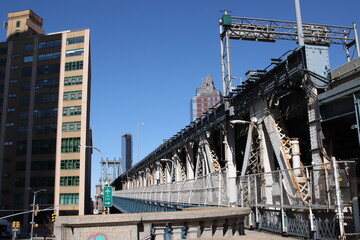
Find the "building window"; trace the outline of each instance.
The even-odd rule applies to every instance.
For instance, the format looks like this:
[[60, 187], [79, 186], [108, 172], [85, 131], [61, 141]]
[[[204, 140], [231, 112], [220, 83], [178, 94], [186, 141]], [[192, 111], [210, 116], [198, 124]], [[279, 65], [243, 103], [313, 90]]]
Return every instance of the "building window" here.
[[79, 152], [80, 150], [79, 145], [80, 147], [80, 139], [79, 137], [77, 138], [63, 138], [61, 144], [61, 152], [64, 153], [70, 153]]
[[[55, 183], [54, 178], [55, 177], [31, 177], [30, 180], [30, 186], [33, 187], [49, 187], [54, 186]], [[39, 199], [42, 194], [40, 194], [38, 195]]]
[[60, 194], [60, 205], [78, 205], [79, 201], [79, 194], [77, 193], [63, 193], [65, 194]]
[[58, 77], [53, 79], [49, 79], [37, 80], [35, 86], [36, 89], [49, 88], [53, 88], [58, 87], [59, 81]]
[[65, 177], [60, 177], [60, 186], [79, 186], [79, 176], [63, 176]]
[[31, 170], [54, 170], [55, 168], [55, 162], [53, 161], [32, 161], [31, 166]]
[[81, 123], [80, 121], [76, 121], [74, 122], [66, 122], [62, 123], [62, 131], [65, 132], [80, 131], [81, 129]]
[[73, 106], [69, 107], [63, 107], [63, 116], [68, 116], [81, 115], [81, 106]]
[[15, 70], [21, 68], [17, 65], [14, 65], [10, 67], [11, 70]]
[[30, 97], [28, 96], [21, 96], [20, 99], [20, 105], [28, 105], [30, 102]]
[[67, 38], [66, 43], [68, 45], [73, 44], [80, 43], [84, 42], [84, 36], [79, 36], [77, 37]]
[[75, 100], [79, 100], [82, 99], [82, 92], [81, 90], [79, 91], [74, 91], [64, 92], [63, 99], [65, 101]]
[[25, 155], [27, 150], [27, 141], [18, 141], [17, 144], [17, 149], [16, 151], [17, 155]]
[[8, 49], [7, 47], [3, 48], [0, 48], [0, 56], [2, 54], [6, 54]]
[[20, 35], [20, 31], [18, 30], [16, 30], [15, 33], [15, 37], [18, 37]]
[[66, 86], [73, 85], [77, 85], [82, 84], [82, 77], [83, 79], [82, 75], [78, 75], [80, 76], [75, 76], [65, 77], [64, 80], [64, 85]]
[[18, 127], [18, 135], [26, 135], [28, 132], [28, 126], [26, 125], [22, 125]]
[[65, 71], [69, 71], [83, 69], [83, 61], [76, 61], [74, 62], [66, 62], [65, 65]]
[[32, 154], [50, 154], [55, 153], [56, 149], [56, 140], [54, 139], [44, 139], [42, 140], [33, 140], [32, 143]]
[[53, 123], [48, 124], [37, 124], [33, 125], [33, 133], [36, 134], [47, 133], [51, 133], [49, 132], [55, 133], [57, 129], [57, 125], [55, 123]]
[[78, 159], [72, 159], [70, 160], [61, 160], [61, 169], [65, 170], [70, 169], [79, 169], [80, 167], [80, 160]]
[[20, 112], [19, 113], [19, 120], [28, 120], [28, 111], [22, 111]]
[[82, 47], [81, 49], [77, 49], [67, 50], [66, 53], [66, 57], [78, 56], [82, 56], [84, 52], [84, 50]]
[[33, 114], [33, 118], [36, 119], [53, 118], [57, 117], [57, 108], [49, 108], [45, 109], [34, 109]]
[[33, 56], [24, 56], [23, 61], [25, 63], [32, 62], [33, 60]]
[[60, 69], [60, 65], [58, 64], [48, 64], [50, 65], [46, 65], [38, 66], [37, 69], [37, 73], [38, 75], [43, 74], [45, 74], [58, 73]]
[[34, 44], [25, 44], [24, 47], [24, 51], [29, 51], [34, 49]]
[[58, 101], [58, 93], [51, 93], [47, 94], [40, 94], [35, 96], [35, 104], [48, 103], [53, 103]]
[[20, 27], [20, 21], [16, 21], [16, 27]]
[[7, 62], [7, 59], [0, 59], [0, 66], [5, 66]]
[[23, 68], [22, 71], [22, 75], [23, 77], [30, 76], [31, 76], [32, 72], [32, 67], [28, 67], [30, 68]]
[[49, 53], [39, 54], [38, 57], [38, 61], [50, 60], [55, 59], [59, 59], [61, 55], [60, 52], [51, 52], [53, 53]]
[[39, 49], [49, 48], [59, 46], [61, 46], [61, 40], [51, 40], [53, 41], [49, 41], [41, 42], [39, 44]]

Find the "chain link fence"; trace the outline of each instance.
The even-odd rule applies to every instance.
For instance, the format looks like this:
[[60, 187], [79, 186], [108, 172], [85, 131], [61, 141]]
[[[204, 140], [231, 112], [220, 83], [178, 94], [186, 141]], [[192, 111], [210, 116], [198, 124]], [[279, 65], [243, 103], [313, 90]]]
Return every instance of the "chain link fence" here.
[[180, 203], [184, 204], [199, 205], [224, 206], [228, 206], [228, 201], [226, 191], [227, 187], [226, 180], [226, 170], [221, 170], [198, 178], [182, 181], [144, 187], [123, 190], [114, 192], [114, 196], [136, 199], [164, 202]]

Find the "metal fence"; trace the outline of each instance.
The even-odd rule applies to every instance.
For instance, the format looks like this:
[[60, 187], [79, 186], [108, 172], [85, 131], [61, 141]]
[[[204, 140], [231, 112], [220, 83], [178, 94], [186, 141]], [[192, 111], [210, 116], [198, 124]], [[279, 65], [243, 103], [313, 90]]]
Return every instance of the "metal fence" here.
[[[357, 161], [333, 161], [326, 164], [318, 165], [304, 166], [298, 169], [280, 170], [271, 172], [239, 176], [237, 180], [237, 189], [232, 189], [238, 193], [237, 206], [250, 207], [252, 211], [245, 223], [249, 228], [256, 228], [291, 235], [314, 239], [360, 239], [360, 232], [358, 194], [358, 185]], [[153, 201], [195, 205], [222, 206], [229, 206], [226, 176], [226, 169], [196, 179], [124, 190], [114, 192], [114, 196], [130, 199], [149, 200]]]
[[187, 204], [196, 205], [226, 206], [228, 205], [226, 190], [227, 189], [226, 182], [226, 174], [225, 170], [221, 170], [196, 179], [192, 179], [178, 182], [173, 182], [159, 185], [155, 185], [133, 189], [128, 189], [114, 192], [114, 196], [117, 197], [146, 200]]
[[[358, 187], [356, 171], [356, 162], [352, 161], [333, 161], [327, 164], [306, 166], [299, 169], [280, 170], [272, 172], [255, 174], [238, 177], [238, 206], [251, 207], [253, 211], [249, 216], [246, 223], [251, 228], [257, 228], [292, 235], [316, 239], [360, 239], [358, 200]], [[287, 182], [287, 176], [292, 176], [294, 180], [294, 182]], [[303, 175], [299, 177], [294, 177], [300, 170]], [[295, 186], [291, 189], [289, 185]]]

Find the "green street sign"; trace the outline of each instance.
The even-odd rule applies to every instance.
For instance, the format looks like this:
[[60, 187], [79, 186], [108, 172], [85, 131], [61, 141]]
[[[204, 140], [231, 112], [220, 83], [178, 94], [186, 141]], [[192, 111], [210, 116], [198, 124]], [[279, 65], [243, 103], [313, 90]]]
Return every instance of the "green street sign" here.
[[103, 204], [104, 202], [104, 207], [111, 207], [113, 204], [112, 199], [113, 201], [112, 196], [112, 187], [110, 186], [105, 186], [104, 188], [104, 192], [103, 197], [104, 195]]

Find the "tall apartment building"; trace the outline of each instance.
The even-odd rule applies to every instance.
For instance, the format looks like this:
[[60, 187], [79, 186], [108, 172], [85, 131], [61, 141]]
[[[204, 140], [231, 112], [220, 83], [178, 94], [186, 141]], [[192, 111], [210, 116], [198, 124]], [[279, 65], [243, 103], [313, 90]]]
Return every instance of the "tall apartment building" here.
[[132, 166], [132, 135], [130, 134], [125, 134], [122, 136], [121, 151], [121, 157], [123, 165], [123, 171], [128, 171]]
[[[8, 22], [3, 25], [7, 31], [7, 38], [5, 42], [0, 42], [0, 111], [1, 115], [0, 126], [0, 210], [29, 209], [33, 199], [33, 192], [37, 192], [35, 202], [39, 204], [40, 209], [51, 206], [55, 206], [58, 215], [82, 215], [90, 211], [91, 203], [90, 195], [91, 155], [91, 148], [79, 148], [79, 145], [91, 145], [91, 131], [89, 126], [90, 110], [90, 29], [44, 34], [42, 27], [43, 19], [30, 10], [8, 13]], [[14, 220], [19, 220], [25, 228], [28, 224], [30, 215], [25, 215], [23, 219], [19, 217]], [[41, 212], [37, 218], [45, 220], [50, 212]], [[3, 216], [11, 212], [1, 212]]]
[[206, 75], [205, 79], [200, 87], [196, 89], [196, 95], [191, 99], [190, 108], [191, 108], [190, 115], [190, 121], [194, 121], [195, 119], [200, 117], [204, 112], [208, 111], [208, 109], [214, 106], [218, 103], [220, 102], [222, 96], [221, 95], [220, 90], [215, 89], [214, 83], [213, 80], [212, 75]]

